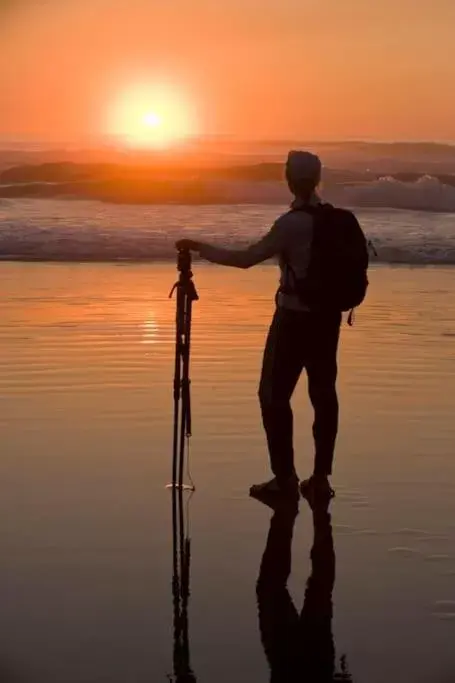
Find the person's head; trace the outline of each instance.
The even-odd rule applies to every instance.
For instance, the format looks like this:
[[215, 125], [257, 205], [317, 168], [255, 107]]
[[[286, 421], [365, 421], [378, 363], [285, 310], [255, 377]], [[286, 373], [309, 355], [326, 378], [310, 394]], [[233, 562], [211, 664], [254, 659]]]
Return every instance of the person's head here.
[[307, 201], [309, 200], [321, 181], [322, 165], [319, 157], [309, 152], [303, 151], [293, 151], [289, 152], [286, 164], [286, 179], [290, 190], [293, 195], [298, 198]]

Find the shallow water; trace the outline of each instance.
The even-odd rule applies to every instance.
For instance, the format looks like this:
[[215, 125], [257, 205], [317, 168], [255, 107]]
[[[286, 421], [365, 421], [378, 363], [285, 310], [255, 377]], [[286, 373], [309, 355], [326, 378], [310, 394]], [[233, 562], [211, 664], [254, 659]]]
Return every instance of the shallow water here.
[[[170, 475], [174, 304], [166, 298], [176, 275], [172, 265], [147, 266], [2, 264], [0, 316], [0, 423], [3, 448], [0, 463], [0, 585], [1, 605], [0, 677], [7, 681], [74, 683], [166, 681], [173, 668], [171, 497], [165, 487]], [[338, 662], [344, 653], [354, 681], [445, 683], [455, 678], [455, 463], [453, 458], [455, 391], [455, 314], [452, 304], [455, 289], [453, 268], [372, 268], [370, 300], [358, 312], [355, 327], [343, 329], [340, 357], [341, 426], [334, 481], [339, 494], [331, 507], [337, 578], [333, 593], [333, 630]], [[249, 484], [267, 475], [267, 461], [256, 396], [262, 346], [271, 314], [277, 271], [268, 265], [245, 272], [197, 265], [195, 278], [201, 299], [195, 304], [192, 361], [193, 432], [190, 467], [197, 489], [189, 504], [191, 547], [191, 593], [189, 607], [191, 662], [197, 681], [268, 681], [270, 675], [260, 636], [255, 586], [269, 528], [271, 510], [246, 497]], [[295, 527], [290, 591], [300, 611], [309, 570], [313, 527], [309, 508], [302, 503]], [[303, 476], [311, 468], [310, 418], [303, 379], [294, 399], [299, 473]]]

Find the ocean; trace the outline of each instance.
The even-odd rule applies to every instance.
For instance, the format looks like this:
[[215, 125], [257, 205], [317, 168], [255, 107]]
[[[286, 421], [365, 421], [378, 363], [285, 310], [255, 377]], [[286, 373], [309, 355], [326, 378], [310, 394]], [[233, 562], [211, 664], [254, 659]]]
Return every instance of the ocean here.
[[[227, 246], [244, 246], [266, 232], [279, 214], [287, 210], [286, 203], [276, 204], [143, 205], [115, 204], [97, 201], [52, 199], [0, 199], [0, 258], [20, 260], [101, 261], [149, 261], [172, 260], [175, 254], [174, 243], [181, 236], [193, 236]], [[416, 265], [455, 264], [455, 213], [383, 208], [354, 208], [366, 235], [374, 243], [379, 263]]]

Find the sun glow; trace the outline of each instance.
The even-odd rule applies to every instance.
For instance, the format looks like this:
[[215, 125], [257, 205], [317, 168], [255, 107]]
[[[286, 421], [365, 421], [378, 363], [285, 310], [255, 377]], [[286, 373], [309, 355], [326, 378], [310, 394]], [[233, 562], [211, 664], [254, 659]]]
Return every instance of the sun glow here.
[[108, 115], [107, 132], [131, 146], [138, 147], [169, 147], [190, 137], [197, 133], [196, 117], [189, 103], [182, 96], [167, 87], [158, 87], [152, 88], [140, 86], [122, 92], [113, 103]]

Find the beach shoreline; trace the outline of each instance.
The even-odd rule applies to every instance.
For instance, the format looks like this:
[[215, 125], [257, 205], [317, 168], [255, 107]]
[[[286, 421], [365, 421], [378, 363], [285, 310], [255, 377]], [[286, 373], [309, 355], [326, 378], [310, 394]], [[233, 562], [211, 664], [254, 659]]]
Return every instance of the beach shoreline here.
[[[111, 682], [163, 680], [172, 667], [172, 609], [171, 498], [165, 488], [171, 473], [175, 301], [167, 298], [177, 275], [174, 263], [147, 265], [7, 263], [0, 265], [0, 377], [2, 452], [0, 463], [0, 535], [3, 551], [0, 578], [3, 593], [2, 652], [20, 678], [38, 683], [107, 679]], [[454, 268], [372, 267], [367, 301], [358, 310], [354, 327], [342, 326], [339, 360], [340, 427], [333, 482], [338, 494], [331, 507], [337, 571], [333, 597], [333, 632], [338, 655], [346, 653], [353, 679], [370, 683], [425, 683], [455, 670], [453, 651], [455, 468], [453, 457], [455, 392], [455, 315], [449, 304], [455, 293]], [[194, 305], [191, 366], [193, 429], [189, 467], [197, 489], [190, 506], [191, 559], [190, 640], [192, 665], [199, 681], [265, 681], [269, 675], [259, 633], [255, 587], [271, 514], [247, 495], [250, 485], [268, 476], [268, 460], [256, 394], [263, 347], [273, 310], [278, 270], [265, 266], [241, 272], [197, 263], [193, 276], [200, 298]], [[302, 503], [294, 534], [293, 567], [289, 585], [297, 605], [303, 600], [312, 538], [311, 514]], [[294, 396], [296, 462], [302, 478], [312, 467], [311, 413], [303, 377]]]

